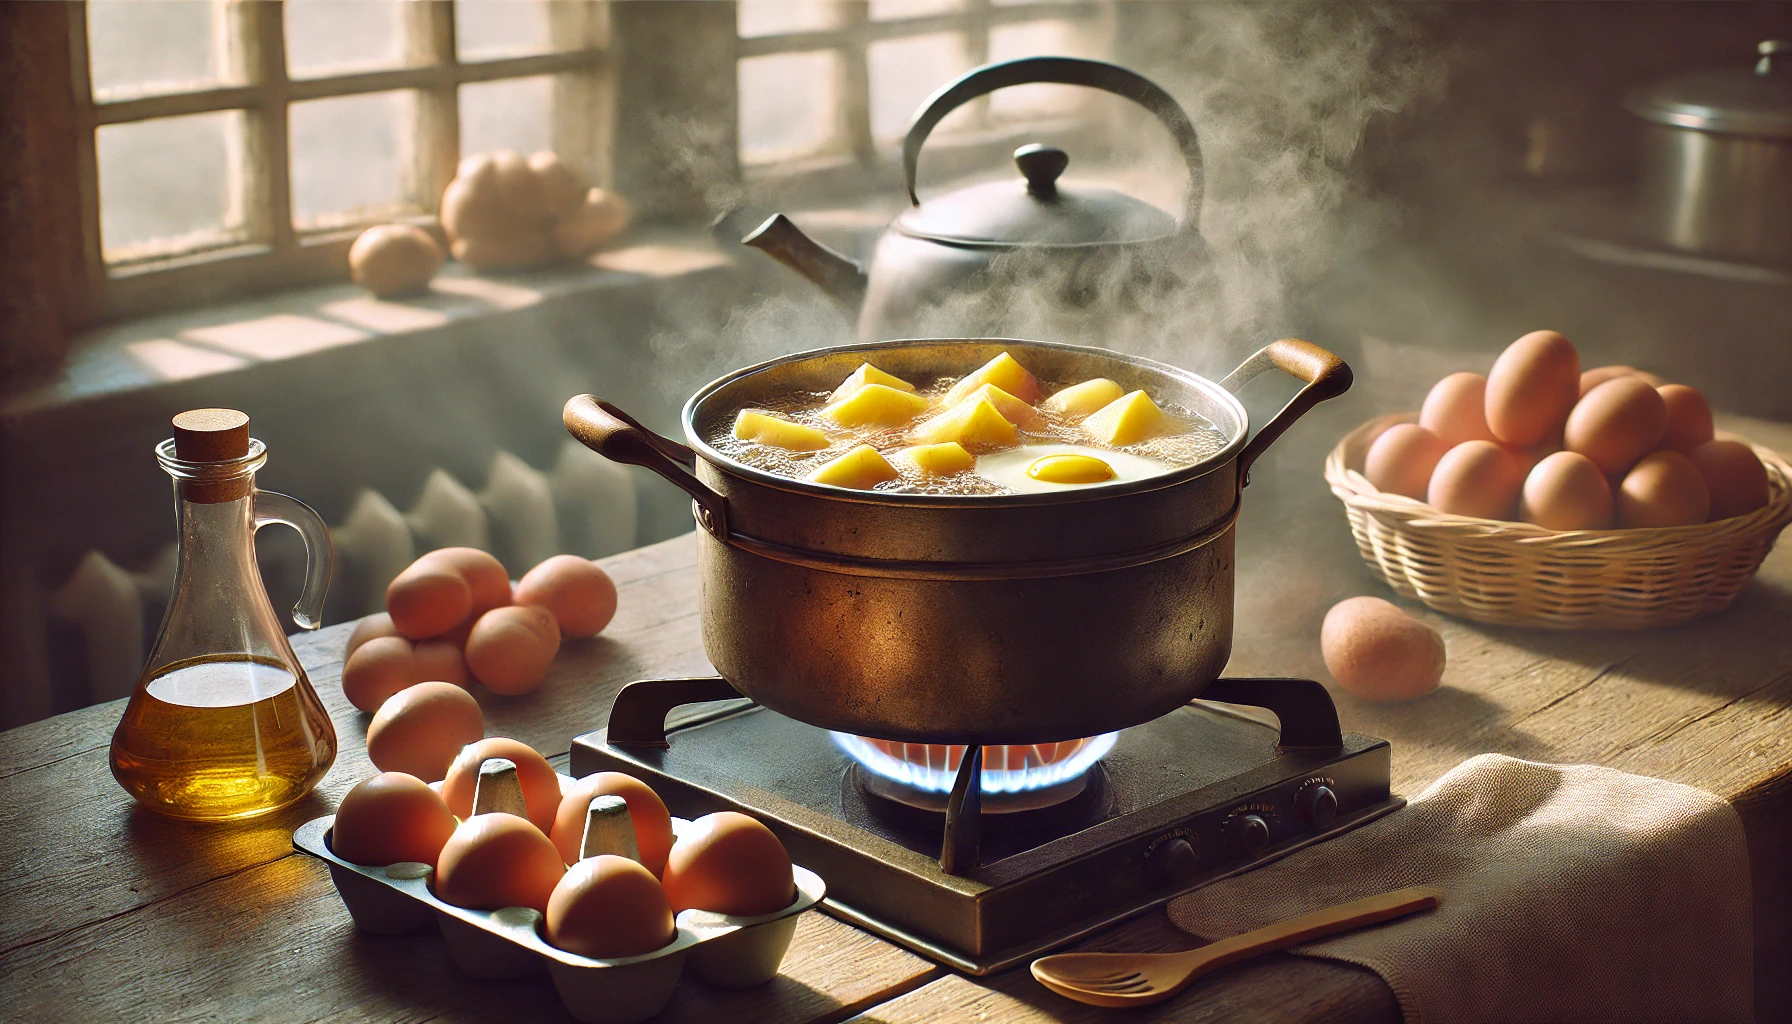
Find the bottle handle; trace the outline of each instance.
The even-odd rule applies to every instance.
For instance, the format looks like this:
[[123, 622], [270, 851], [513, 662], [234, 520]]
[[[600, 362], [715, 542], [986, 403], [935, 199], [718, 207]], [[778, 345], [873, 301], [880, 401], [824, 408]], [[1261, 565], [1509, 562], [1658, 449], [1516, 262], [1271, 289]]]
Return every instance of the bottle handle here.
[[264, 525], [277, 523], [289, 526], [299, 533], [305, 544], [307, 556], [307, 570], [302, 592], [292, 611], [293, 620], [301, 629], [312, 630], [320, 627], [324, 603], [333, 568], [333, 548], [326, 525], [314, 510], [299, 500], [280, 493], [257, 489], [253, 493], [253, 525], [257, 531]]

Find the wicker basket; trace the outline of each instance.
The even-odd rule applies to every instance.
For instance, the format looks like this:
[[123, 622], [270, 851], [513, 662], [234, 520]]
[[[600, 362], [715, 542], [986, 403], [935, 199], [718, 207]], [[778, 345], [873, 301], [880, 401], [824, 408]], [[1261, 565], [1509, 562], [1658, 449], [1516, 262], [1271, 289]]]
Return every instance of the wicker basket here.
[[1770, 494], [1767, 506], [1746, 515], [1711, 523], [1672, 528], [1555, 532], [1532, 524], [1486, 520], [1443, 513], [1417, 500], [1377, 491], [1360, 472], [1369, 445], [1387, 426], [1416, 420], [1416, 413], [1383, 415], [1350, 432], [1332, 451], [1325, 462], [1325, 478], [1343, 504], [1362, 559], [1396, 591], [1441, 612], [1485, 622], [1559, 629], [1638, 629], [1678, 624], [1726, 608], [1760, 564], [1792, 517], [1792, 466], [1770, 449], [1752, 446], [1767, 468]]

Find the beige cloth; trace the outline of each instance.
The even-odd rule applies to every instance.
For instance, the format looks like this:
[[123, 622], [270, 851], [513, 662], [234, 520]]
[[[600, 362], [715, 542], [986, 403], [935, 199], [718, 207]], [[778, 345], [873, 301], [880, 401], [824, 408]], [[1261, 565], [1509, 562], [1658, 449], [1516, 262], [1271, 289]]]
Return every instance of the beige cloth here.
[[1395, 992], [1408, 1024], [1472, 1022], [1746, 1022], [1753, 1019], [1752, 923], [1749, 867], [1741, 822], [1729, 804], [1699, 789], [1597, 767], [1537, 764], [1489, 753], [1460, 764], [1398, 813], [1250, 872], [1206, 887], [1171, 902], [1168, 914], [1180, 928], [1211, 940], [1341, 902], [1410, 885], [1436, 885], [1442, 894], [1438, 910], [1294, 948], [1294, 953], [1355, 963], [1376, 971]]

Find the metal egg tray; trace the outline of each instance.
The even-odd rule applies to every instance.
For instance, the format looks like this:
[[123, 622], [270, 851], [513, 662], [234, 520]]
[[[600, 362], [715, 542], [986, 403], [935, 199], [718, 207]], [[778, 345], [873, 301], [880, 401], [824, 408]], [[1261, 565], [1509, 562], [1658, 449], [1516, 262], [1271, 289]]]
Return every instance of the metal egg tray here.
[[[675, 915], [676, 935], [669, 944], [652, 952], [628, 958], [591, 959], [549, 945], [539, 932], [543, 914], [530, 908], [511, 907], [488, 911], [462, 908], [441, 901], [430, 888], [433, 866], [415, 861], [372, 867], [349, 863], [334, 854], [329, 840], [334, 814], [308, 821], [294, 832], [294, 849], [326, 862], [339, 895], [358, 928], [372, 934], [402, 934], [421, 930], [433, 923], [439, 928], [453, 963], [468, 976], [484, 979], [511, 979], [547, 972], [569, 1014], [585, 1024], [633, 1024], [656, 1015], [669, 1001], [688, 961], [701, 980], [726, 988], [748, 988], [775, 978], [795, 931], [798, 915], [821, 902], [827, 889], [819, 876], [801, 866], [793, 866], [797, 895], [788, 907], [767, 915], [743, 917], [690, 909]], [[673, 818], [674, 835], [681, 834], [690, 822]]]

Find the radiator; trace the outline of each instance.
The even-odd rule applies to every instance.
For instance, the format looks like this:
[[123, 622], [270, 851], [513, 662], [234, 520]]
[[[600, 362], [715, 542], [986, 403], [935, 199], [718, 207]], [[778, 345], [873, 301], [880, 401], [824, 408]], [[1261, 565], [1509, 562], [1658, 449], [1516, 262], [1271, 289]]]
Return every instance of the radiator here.
[[[329, 528], [337, 565], [328, 606], [330, 621], [341, 621], [383, 610], [386, 585], [420, 553], [444, 546], [470, 546], [493, 552], [515, 577], [551, 555], [567, 552], [594, 559], [633, 548], [637, 532], [636, 491], [629, 471], [568, 440], [550, 468], [538, 470], [511, 453], [501, 451], [490, 461], [484, 486], [476, 493], [441, 468], [430, 473], [411, 509], [401, 511], [375, 489], [361, 491], [340, 523]], [[80, 656], [61, 661], [81, 666], [87, 678], [56, 678], [52, 685], [66, 691], [84, 691], [90, 704], [128, 696], [135, 684], [173, 583], [176, 551], [171, 543], [146, 565], [127, 569], [100, 551], [88, 551], [66, 581], [46, 597], [45, 606], [65, 637], [72, 630], [79, 638]]]

